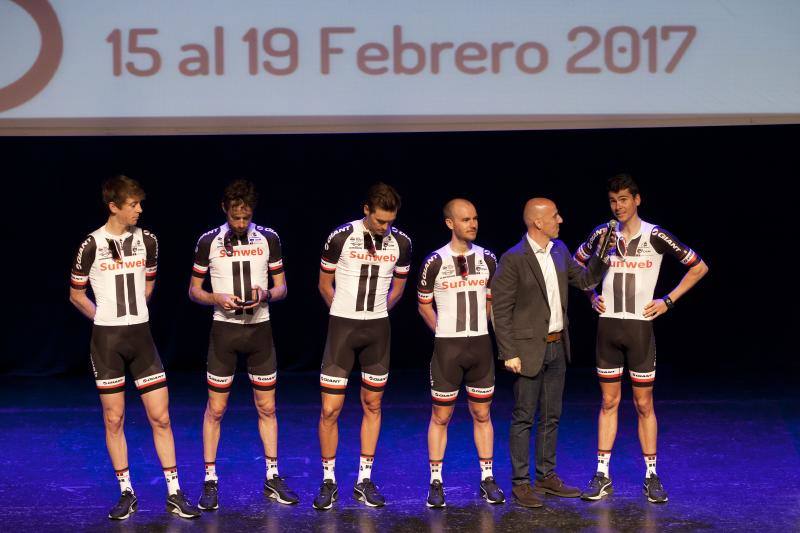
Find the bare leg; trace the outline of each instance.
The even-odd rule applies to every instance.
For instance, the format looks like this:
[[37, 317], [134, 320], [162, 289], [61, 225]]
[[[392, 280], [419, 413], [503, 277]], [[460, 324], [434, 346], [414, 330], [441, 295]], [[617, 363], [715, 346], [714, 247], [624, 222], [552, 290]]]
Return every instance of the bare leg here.
[[618, 410], [621, 397], [621, 382], [615, 382], [607, 383], [601, 382], [600, 386], [602, 393], [602, 404], [598, 420], [598, 450], [612, 450], [617, 432], [618, 420]]
[[469, 410], [473, 420], [474, 439], [479, 458], [493, 458], [493, 427], [490, 414], [490, 410], [491, 402], [482, 403], [469, 401]]
[[345, 399], [345, 395], [322, 393], [322, 406], [319, 424], [319, 434], [321, 453], [322, 457], [330, 458], [335, 457], [338, 444], [338, 418], [341, 412]]
[[268, 391], [264, 391], [254, 390], [254, 399], [258, 414], [258, 426], [259, 432], [264, 448], [265, 456], [270, 457], [277, 457], [277, 436], [278, 430], [275, 403], [275, 389]]
[[455, 405], [443, 406], [433, 405], [431, 417], [428, 432], [428, 441], [429, 459], [434, 460], [443, 460], [447, 443], [447, 427], [454, 411]]
[[657, 422], [653, 402], [653, 387], [633, 387], [634, 402], [638, 416], [638, 433], [642, 451], [646, 455], [655, 455], [657, 451]]
[[141, 396], [153, 433], [154, 442], [159, 459], [163, 468], [172, 467], [176, 466], [176, 458], [173, 434], [168, 409], [169, 400], [167, 387], [163, 387], [146, 393]]
[[105, 428], [106, 445], [111, 459], [112, 464], [115, 470], [121, 470], [128, 467], [128, 456], [126, 439], [124, 433], [125, 397], [124, 392], [110, 394], [100, 394], [100, 399], [103, 410], [103, 416]]
[[207, 463], [215, 463], [221, 431], [221, 422], [226, 410], [230, 393], [220, 393], [209, 390], [207, 406], [205, 411], [203, 423], [203, 449], [204, 461]]
[[363, 409], [363, 414], [361, 430], [361, 455], [367, 455], [374, 456], [380, 431], [381, 419], [381, 403], [383, 392], [370, 391], [361, 387], [361, 401]]

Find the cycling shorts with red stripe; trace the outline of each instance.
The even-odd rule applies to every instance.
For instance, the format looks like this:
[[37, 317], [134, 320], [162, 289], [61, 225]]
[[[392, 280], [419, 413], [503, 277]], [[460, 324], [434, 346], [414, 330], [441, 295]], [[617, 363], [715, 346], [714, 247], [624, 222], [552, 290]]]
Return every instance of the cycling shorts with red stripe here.
[[642, 387], [649, 387], [654, 385], [655, 378], [656, 348], [652, 322], [643, 320], [600, 317], [598, 324], [598, 329], [596, 345], [596, 359], [598, 376], [601, 382], [617, 382], [621, 381], [625, 365], [628, 368], [633, 386]]
[[246, 357], [246, 364], [251, 384], [254, 390], [268, 391], [276, 388], [277, 365], [271, 325], [270, 321], [247, 324], [214, 320], [211, 328], [207, 364], [207, 385], [209, 390], [220, 393], [228, 393], [232, 385], [239, 355]]
[[129, 369], [139, 393], [144, 394], [166, 386], [166, 376], [149, 328], [149, 322], [131, 325], [111, 326], [93, 325], [90, 349], [90, 360], [99, 394], [110, 394], [124, 392], [126, 367]]
[[357, 355], [361, 369], [361, 388], [376, 392], [382, 392], [388, 380], [391, 336], [390, 325], [388, 317], [361, 320], [335, 316], [331, 315], [321, 369], [320, 384], [322, 392], [332, 394], [344, 394], [351, 371]]
[[430, 364], [430, 373], [432, 400], [435, 405], [447, 406], [455, 404], [462, 380], [465, 384], [469, 401], [482, 403], [491, 401], [494, 390], [494, 354], [489, 334], [471, 337], [435, 337], [434, 351]]

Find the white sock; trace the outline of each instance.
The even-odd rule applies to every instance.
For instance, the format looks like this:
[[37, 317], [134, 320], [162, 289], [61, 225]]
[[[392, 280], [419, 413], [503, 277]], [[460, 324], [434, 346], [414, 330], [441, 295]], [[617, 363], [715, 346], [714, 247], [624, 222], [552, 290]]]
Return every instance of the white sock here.
[[657, 475], [656, 470], [656, 454], [651, 455], [643, 455], [646, 463], [646, 472], [645, 477], [647, 478], [653, 475]]
[[335, 456], [330, 458], [322, 458], [323, 474], [323, 481], [329, 479], [336, 483], [335, 475], [334, 471], [335, 467]]
[[116, 476], [120, 487], [120, 491], [124, 492], [127, 490], [134, 492], [131, 484], [130, 477], [129, 468], [122, 469], [124, 470], [115, 471]]
[[438, 480], [439, 482], [443, 482], [442, 475], [442, 471], [443, 461], [441, 460], [437, 461], [429, 460], [430, 472], [430, 483], [433, 483], [434, 480]]
[[611, 454], [611, 450], [597, 450], [597, 472], [601, 472], [607, 477], [609, 477], [609, 467]]
[[369, 479], [371, 476], [371, 472], [374, 460], [374, 456], [367, 456], [362, 454], [360, 457], [360, 462], [358, 478], [358, 483], [360, 483], [365, 479]]
[[166, 482], [167, 482], [168, 494], [171, 495], [175, 494], [180, 488], [177, 471], [177, 467], [171, 467], [169, 468], [164, 468], [163, 470]]
[[205, 462], [205, 477], [204, 481], [218, 481], [218, 479], [215, 468], [215, 462]]
[[266, 457], [266, 477], [271, 480], [275, 476], [279, 476], [278, 469], [278, 462], [277, 457]]
[[493, 462], [493, 458], [479, 458], [479, 460], [481, 471], [481, 481], [482, 481], [489, 477], [493, 476], [492, 470]]

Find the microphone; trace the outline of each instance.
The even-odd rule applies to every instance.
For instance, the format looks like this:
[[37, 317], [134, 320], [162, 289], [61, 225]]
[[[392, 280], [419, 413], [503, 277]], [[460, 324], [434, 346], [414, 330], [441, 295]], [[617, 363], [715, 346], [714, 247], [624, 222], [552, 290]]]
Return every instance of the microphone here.
[[602, 260], [607, 254], [612, 234], [616, 231], [617, 223], [617, 219], [611, 219], [607, 225], [608, 228], [598, 254], [599, 258]]

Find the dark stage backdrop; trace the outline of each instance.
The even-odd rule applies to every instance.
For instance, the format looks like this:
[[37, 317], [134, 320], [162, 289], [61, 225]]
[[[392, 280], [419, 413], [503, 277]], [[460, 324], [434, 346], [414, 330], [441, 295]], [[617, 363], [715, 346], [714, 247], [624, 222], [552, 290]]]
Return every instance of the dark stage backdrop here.
[[[798, 211], [791, 190], [796, 178], [798, 126], [489, 133], [175, 137], [0, 138], [4, 183], [5, 238], [2, 373], [41, 375], [87, 371], [90, 324], [67, 302], [70, 263], [83, 237], [106, 221], [98, 196], [101, 180], [120, 171], [141, 181], [148, 194], [140, 224], [156, 233], [160, 243], [159, 275], [150, 311], [155, 338], [168, 369], [203, 369], [212, 309], [191, 303], [186, 296], [195, 242], [200, 234], [224, 221], [219, 202], [224, 185], [231, 177], [246, 176], [258, 183], [262, 198], [253, 220], [274, 228], [282, 238], [289, 291], [289, 300], [274, 305], [272, 314], [281, 370], [318, 369], [326, 331], [327, 313], [316, 289], [320, 249], [328, 233], [340, 224], [360, 217], [363, 195], [368, 185], [379, 178], [396, 186], [404, 198], [397, 224], [414, 242], [413, 268], [403, 300], [393, 312], [393, 368], [426, 369], [433, 341], [416, 312], [415, 284], [420, 261], [449, 238], [439, 210], [454, 195], [473, 199], [481, 216], [478, 243], [500, 254], [522, 237], [521, 209], [527, 197], [548, 196], [556, 201], [565, 220], [561, 236], [572, 252], [594, 226], [611, 217], [604, 188], [606, 177], [624, 170], [635, 175], [643, 191], [642, 218], [665, 227], [700, 253], [710, 266], [710, 274], [667, 315], [657, 321], [658, 361], [686, 373], [737, 367], [756, 374], [760, 369], [795, 365], [794, 348], [796, 276], [791, 257], [796, 239], [791, 229]], [[573, 290], [570, 312], [576, 365], [593, 366], [595, 319], [583, 295]], [[665, 259], [657, 296], [674, 286], [684, 269], [669, 258]]]

